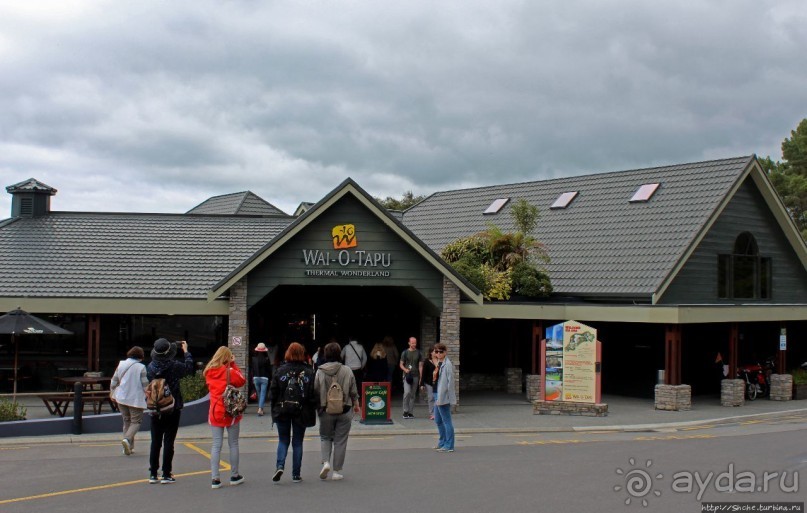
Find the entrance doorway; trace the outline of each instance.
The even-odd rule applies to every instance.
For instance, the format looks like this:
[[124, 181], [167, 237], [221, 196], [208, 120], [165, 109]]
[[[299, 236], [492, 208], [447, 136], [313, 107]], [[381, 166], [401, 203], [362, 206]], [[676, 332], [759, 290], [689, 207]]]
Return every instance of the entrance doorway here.
[[333, 338], [344, 346], [352, 335], [369, 351], [374, 344], [381, 341], [387, 335], [391, 336], [400, 352], [407, 347], [407, 341], [410, 336], [421, 338], [421, 317], [432, 309], [431, 315], [436, 315], [436, 310], [414, 289], [406, 287], [282, 286], [278, 286], [249, 310], [250, 340], [254, 343], [271, 340], [283, 346], [293, 341], [303, 343], [312, 355], [319, 345], [323, 345]]

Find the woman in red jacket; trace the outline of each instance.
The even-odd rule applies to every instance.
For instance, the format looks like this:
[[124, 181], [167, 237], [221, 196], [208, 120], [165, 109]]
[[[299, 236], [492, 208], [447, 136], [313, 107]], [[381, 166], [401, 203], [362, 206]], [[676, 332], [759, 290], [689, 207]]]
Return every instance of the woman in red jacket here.
[[244, 375], [234, 361], [232, 353], [228, 347], [220, 347], [205, 368], [204, 374], [210, 396], [210, 405], [208, 421], [211, 427], [213, 439], [211, 454], [212, 488], [216, 489], [221, 487], [219, 469], [224, 430], [226, 427], [229, 449], [231, 471], [230, 486], [238, 485], [244, 482], [244, 477], [238, 473], [239, 459], [239, 438], [241, 415], [234, 417], [227, 415], [223, 401], [223, 395], [229, 378], [229, 383], [236, 387], [243, 387], [246, 382]]

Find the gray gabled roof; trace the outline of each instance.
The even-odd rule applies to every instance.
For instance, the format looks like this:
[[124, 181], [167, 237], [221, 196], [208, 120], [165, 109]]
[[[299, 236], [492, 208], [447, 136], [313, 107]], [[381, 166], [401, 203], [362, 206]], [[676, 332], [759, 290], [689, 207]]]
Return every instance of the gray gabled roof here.
[[178, 214], [123, 214], [53, 212], [36, 218], [15, 218], [0, 230], [0, 287], [2, 297], [47, 297], [151, 299], [205, 299], [210, 288], [281, 231], [293, 219], [288, 217], [264, 217], [186, 215]]
[[249, 191], [240, 192], [211, 197], [187, 212], [189, 214], [209, 214], [232, 215], [287, 215], [282, 211], [253, 193]]
[[[541, 216], [534, 236], [546, 245], [551, 261], [547, 266], [556, 294], [567, 296], [632, 297], [648, 301], [664, 281], [755, 159], [751, 156], [670, 166], [442, 192], [434, 194], [404, 213], [403, 223], [437, 253], [451, 241], [483, 231], [490, 222], [506, 230], [515, 229], [508, 206], [522, 198], [539, 208]], [[659, 188], [647, 203], [629, 203], [640, 185], [659, 182]], [[560, 194], [574, 191], [579, 193], [566, 209], [549, 209]], [[496, 215], [482, 215], [487, 207], [497, 198], [511, 198], [510, 202]]]
[[18, 192], [36, 192], [47, 193], [54, 196], [58, 191], [55, 189], [33, 178], [28, 178], [30, 179], [6, 187], [7, 192], [11, 194]]

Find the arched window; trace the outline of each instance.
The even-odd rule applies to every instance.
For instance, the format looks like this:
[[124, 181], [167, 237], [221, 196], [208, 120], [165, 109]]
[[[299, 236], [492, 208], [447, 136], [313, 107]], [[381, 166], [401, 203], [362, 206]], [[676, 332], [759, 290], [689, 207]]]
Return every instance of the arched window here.
[[728, 299], [771, 299], [771, 258], [761, 258], [756, 240], [750, 232], [743, 232], [736, 238], [732, 254], [724, 254], [718, 255], [718, 297]]

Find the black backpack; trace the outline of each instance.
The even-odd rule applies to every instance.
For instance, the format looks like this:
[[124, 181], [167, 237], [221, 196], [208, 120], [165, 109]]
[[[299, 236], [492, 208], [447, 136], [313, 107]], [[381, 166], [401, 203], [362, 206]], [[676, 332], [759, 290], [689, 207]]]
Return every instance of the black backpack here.
[[303, 403], [305, 399], [305, 371], [302, 370], [298, 372], [291, 371], [284, 377], [286, 385], [282, 395], [282, 399], [279, 404], [279, 411], [281, 415], [288, 416], [296, 416], [300, 414], [302, 410]]

